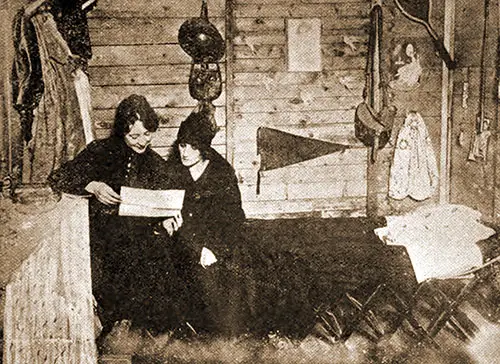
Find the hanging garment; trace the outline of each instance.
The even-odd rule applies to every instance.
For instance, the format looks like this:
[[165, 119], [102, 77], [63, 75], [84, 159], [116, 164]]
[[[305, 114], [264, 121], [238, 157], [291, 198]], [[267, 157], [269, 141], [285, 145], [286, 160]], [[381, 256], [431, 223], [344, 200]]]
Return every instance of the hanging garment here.
[[410, 197], [418, 201], [424, 200], [432, 196], [438, 185], [438, 170], [435, 155], [429, 135], [424, 121], [420, 114], [415, 112], [410, 112], [407, 116], [401, 129], [398, 135], [397, 142], [394, 153], [394, 157], [390, 172], [389, 191], [389, 196], [398, 200]]
[[85, 138], [85, 143], [88, 144], [94, 140], [94, 135], [92, 127], [91, 114], [92, 109], [91, 100], [91, 88], [87, 74], [79, 68], [75, 70], [74, 79], [74, 83], [75, 89], [77, 96], [80, 109], [80, 113], [82, 118], [83, 125]]
[[44, 87], [44, 93], [36, 110], [32, 130], [33, 137], [28, 146], [30, 153], [30, 183], [46, 183], [48, 175], [63, 163], [73, 158], [82, 150], [85, 145], [84, 129], [77, 95], [75, 87], [75, 71], [78, 67], [66, 42], [59, 31], [53, 17], [49, 12], [37, 14], [31, 18], [36, 32], [40, 57]]

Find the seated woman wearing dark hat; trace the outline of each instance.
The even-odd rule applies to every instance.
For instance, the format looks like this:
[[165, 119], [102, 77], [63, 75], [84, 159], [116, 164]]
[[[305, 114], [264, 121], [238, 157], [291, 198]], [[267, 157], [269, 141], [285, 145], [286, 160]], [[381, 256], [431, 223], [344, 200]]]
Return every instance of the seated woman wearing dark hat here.
[[165, 160], [150, 148], [151, 140], [159, 124], [157, 115], [143, 96], [131, 95], [122, 101], [117, 107], [112, 134], [109, 138], [92, 142], [82, 152], [51, 175], [49, 179], [53, 190], [78, 195], [90, 195], [89, 208], [90, 237], [93, 271], [93, 293], [102, 311], [100, 316], [105, 332], [110, 330], [115, 322], [122, 320], [131, 321], [132, 327], [142, 328], [157, 332], [175, 328], [180, 319], [174, 299], [179, 295], [177, 291], [183, 285], [177, 281], [169, 250], [170, 238], [158, 218], [119, 216], [120, 188], [124, 186], [151, 189], [168, 189], [171, 184]]
[[237, 314], [243, 310], [239, 304], [235, 277], [228, 268], [241, 242], [240, 234], [245, 215], [241, 205], [241, 197], [234, 169], [224, 158], [210, 146], [215, 133], [207, 114], [194, 112], [181, 124], [168, 164], [176, 187], [186, 191], [182, 213], [183, 223], [174, 234], [177, 270], [187, 286], [186, 302], [188, 307], [187, 322], [195, 332], [225, 335], [234, 335], [239, 333], [243, 328]]

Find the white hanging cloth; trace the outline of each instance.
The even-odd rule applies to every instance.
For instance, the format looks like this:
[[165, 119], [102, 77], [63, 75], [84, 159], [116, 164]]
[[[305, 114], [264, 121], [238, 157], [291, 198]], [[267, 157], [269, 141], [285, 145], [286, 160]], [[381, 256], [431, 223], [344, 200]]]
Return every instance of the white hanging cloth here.
[[84, 132], [85, 138], [85, 143], [88, 144], [94, 140], [94, 135], [92, 125], [92, 120], [91, 113], [92, 109], [91, 100], [91, 88], [88, 77], [83, 71], [82, 69], [78, 68], [73, 72], [74, 80], [74, 84], [77, 97], [80, 109], [81, 118], [82, 118]]
[[390, 172], [389, 191], [389, 197], [399, 200], [410, 197], [418, 201], [424, 200], [432, 196], [436, 191], [438, 184], [438, 170], [435, 155], [425, 122], [420, 114], [416, 112], [410, 112], [407, 115], [403, 125], [398, 135], [397, 142], [394, 153], [393, 161]]

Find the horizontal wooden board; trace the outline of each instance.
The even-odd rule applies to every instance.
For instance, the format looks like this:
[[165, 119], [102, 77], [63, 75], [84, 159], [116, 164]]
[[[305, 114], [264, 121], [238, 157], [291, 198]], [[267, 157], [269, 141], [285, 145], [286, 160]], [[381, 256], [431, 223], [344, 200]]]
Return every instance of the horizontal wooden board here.
[[[364, 159], [362, 163], [351, 163], [348, 167], [344, 164], [338, 165], [323, 165], [319, 166], [315, 165], [311, 166], [301, 166], [293, 165], [278, 169], [261, 172], [261, 183], [269, 185], [278, 183], [289, 184], [309, 183], [313, 182], [334, 181], [366, 181], [367, 171], [366, 162]], [[252, 185], [256, 185], [257, 175], [255, 169], [238, 169], [237, 175], [241, 184]]]
[[271, 219], [288, 217], [292, 218], [300, 216], [310, 216], [321, 217], [323, 213], [343, 211], [343, 217], [361, 213], [365, 210], [366, 198], [343, 198], [318, 199], [314, 200], [295, 200], [273, 201], [243, 201], [243, 208], [248, 218], [264, 218]]
[[90, 62], [90, 66], [118, 66], [122, 65], [126, 66], [147, 65], [160, 65], [187, 64], [191, 64], [191, 58], [183, 51], [179, 45], [173, 44], [168, 44], [164, 45], [132, 45], [110, 46], [92, 46], [93, 56]]
[[[235, 59], [256, 59], [258, 63], [260, 59], [277, 58], [286, 58], [286, 45], [271, 45], [267, 44], [261, 45], [249, 44], [242, 46], [235, 46], [233, 50]], [[329, 41], [321, 46], [321, 52], [324, 57], [360, 56], [365, 57], [367, 53], [367, 48], [366, 44], [362, 44], [360, 43], [356, 44], [354, 48], [345, 43], [336, 43], [332, 41]]]
[[[236, 59], [233, 64], [234, 72], [250, 73], [251, 72], [285, 72], [287, 68], [284, 59]], [[365, 68], [366, 60], [364, 56], [345, 56], [343, 57], [333, 56], [329, 54], [323, 54], [322, 59], [322, 70], [326, 71], [339, 70], [361, 70]]]
[[282, 31], [270, 31], [266, 32], [257, 32], [238, 34], [232, 40], [233, 45], [245, 45], [251, 47], [254, 45], [284, 45], [286, 42], [286, 34]]
[[295, 85], [265, 86], [236, 86], [233, 92], [233, 97], [238, 100], [253, 100], [274, 98], [277, 99], [284, 98], [288, 99], [295, 98], [301, 98], [308, 101], [314, 101], [315, 98], [342, 96], [362, 96], [362, 87], [358, 88], [356, 91], [347, 89], [344, 85], [338, 83], [331, 87], [321, 83], [320, 79], [315, 85]]
[[[284, 32], [286, 28], [286, 17], [273, 18], [267, 17], [257, 17], [255, 18], [237, 18], [234, 20], [236, 31], [239, 33], [253, 33]], [[369, 19], [365, 18], [354, 18], [350, 17], [346, 18], [336, 17], [326, 17], [321, 19], [322, 34], [330, 34], [336, 31], [346, 31], [348, 30], [357, 34], [360, 30], [364, 33], [367, 33], [369, 29]]]
[[235, 100], [234, 107], [234, 111], [239, 113], [266, 112], [306, 111], [340, 110], [346, 110], [355, 109], [358, 104], [363, 101], [362, 96], [336, 96], [338, 97], [320, 98], [316, 98], [313, 100], [304, 100], [304, 98], [278, 99], [250, 100]]
[[249, 18], [240, 18], [236, 17], [234, 20], [235, 29], [237, 33], [244, 32], [283, 32], [285, 31], [285, 18], [265, 18], [261, 17]]
[[238, 18], [253, 17], [251, 18], [260, 17], [264, 18], [283, 17], [334, 17], [338, 16], [345, 17], [367, 17], [369, 12], [369, 3], [342, 3], [320, 4], [306, 4], [302, 3], [298, 4], [272, 4], [261, 6], [264, 4], [236, 4], [234, 11], [234, 15]]
[[271, 127], [271, 128], [285, 125], [294, 126], [306, 127], [310, 125], [315, 125], [346, 124], [353, 125], [355, 112], [354, 108], [349, 110], [337, 110], [315, 111], [280, 112], [278, 113], [271, 112], [267, 113], [248, 113], [236, 114], [236, 127], [259, 126]]
[[285, 58], [285, 45], [266, 45], [268, 44], [260, 45], [256, 45], [251, 44], [247, 45], [243, 45], [235, 46], [233, 49], [234, 59], [260, 59], [281, 58]]
[[[186, 107], [182, 108], [177, 107], [173, 108], [155, 108], [155, 112], [160, 116], [160, 125], [164, 127], [178, 127], [183, 120], [193, 111], [193, 107]], [[107, 128], [111, 128], [114, 120], [115, 112], [115, 108], [111, 109], [103, 109], [93, 110], [92, 115], [94, 129]], [[215, 115], [215, 119], [218, 126], [222, 127], [226, 125], [225, 118], [226, 118], [225, 111], [226, 113], [225, 107], [221, 106], [216, 107]]]
[[[142, 66], [97, 66], [89, 67], [89, 75], [90, 83], [95, 86], [130, 85], [154, 85], [177, 84], [182, 84], [188, 87], [188, 83], [191, 67], [189, 64], [179, 64], [175, 65], [164, 65]], [[225, 81], [225, 63], [220, 64], [222, 81]]]
[[345, 195], [344, 193], [346, 182], [342, 181], [322, 181], [324, 182], [307, 183], [287, 184], [287, 191], [288, 199], [292, 200], [299, 199], [320, 199], [336, 197], [341, 197]]
[[235, 73], [242, 72], [281, 72], [285, 71], [286, 67], [284, 59], [279, 58], [277, 59], [257, 59], [259, 60], [251, 59], [235, 59], [233, 63], [233, 70]]
[[[89, 19], [89, 27], [92, 45], [107, 45], [160, 44], [174, 44], [178, 43], [178, 34], [180, 27], [186, 20], [186, 18], [144, 18], [140, 17], [126, 18], [99, 18], [95, 17]], [[222, 36], [225, 30], [225, 18], [211, 18], [211, 23], [215, 25]]]
[[[201, 9], [201, 2], [191, 1], [172, 1], [166, 2], [163, 0], [145, 0], [141, 1], [119, 0], [99, 0], [96, 8], [90, 14], [90, 16], [105, 17], [198, 17]], [[208, 3], [209, 17], [223, 17], [225, 12], [225, 0], [213, 0]]]
[[234, 85], [239, 86], [263, 86], [271, 88], [277, 88], [283, 85], [303, 85], [320, 84], [326, 87], [335, 87], [339, 84], [349, 90], [356, 90], [356, 93], [363, 89], [365, 82], [365, 74], [362, 68], [357, 70], [332, 70], [320, 72], [291, 72], [257, 73], [249, 72], [251, 73], [239, 72], [234, 74]]
[[[106, 109], [115, 108], [120, 101], [132, 94], [136, 94], [143, 95], [148, 100], [152, 107], [193, 107], [197, 105], [198, 101], [191, 98], [188, 88], [184, 85], [127, 85], [125, 86], [96, 86], [92, 87], [92, 106], [96, 109]], [[222, 95], [217, 99], [213, 101], [213, 104], [219, 106], [225, 104], [225, 95], [223, 90]]]
[[287, 199], [287, 186], [284, 184], [273, 184], [260, 184], [259, 194], [257, 194], [257, 185], [239, 185], [242, 200], [247, 201], [281, 201]]

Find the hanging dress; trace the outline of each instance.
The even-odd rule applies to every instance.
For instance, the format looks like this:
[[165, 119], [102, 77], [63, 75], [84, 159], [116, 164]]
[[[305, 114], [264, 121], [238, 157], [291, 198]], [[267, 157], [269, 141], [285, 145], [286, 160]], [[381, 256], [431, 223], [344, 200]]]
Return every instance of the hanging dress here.
[[424, 200], [431, 197], [437, 189], [438, 183], [438, 170], [435, 155], [429, 135], [424, 121], [420, 114], [415, 112], [410, 112], [407, 116], [401, 129], [398, 135], [397, 142], [394, 153], [393, 161], [390, 172], [389, 193], [389, 197], [399, 200], [410, 197], [418, 201]]

